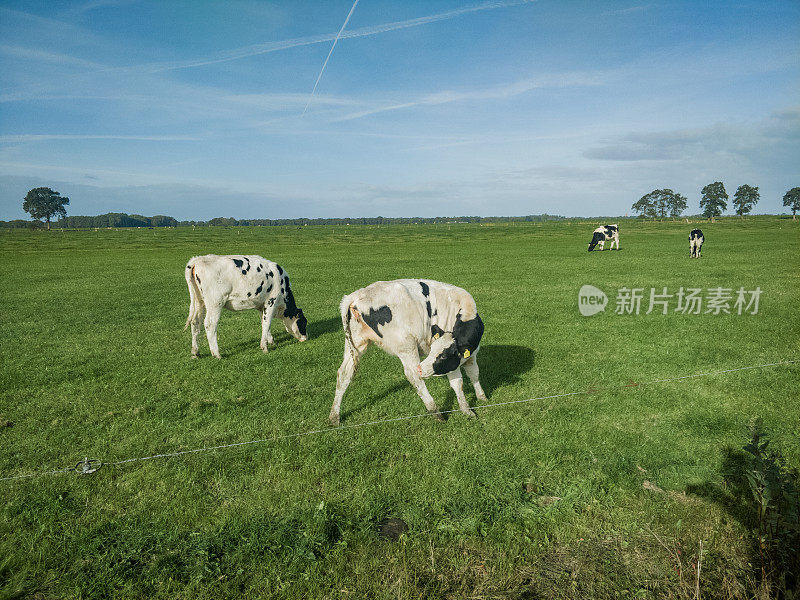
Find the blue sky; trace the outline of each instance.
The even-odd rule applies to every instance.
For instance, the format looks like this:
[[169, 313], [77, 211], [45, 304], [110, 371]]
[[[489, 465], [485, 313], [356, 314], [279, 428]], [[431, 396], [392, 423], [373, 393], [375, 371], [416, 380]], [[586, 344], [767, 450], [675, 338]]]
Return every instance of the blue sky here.
[[181, 219], [361, 216], [516, 215], [548, 212], [570, 216], [625, 215], [640, 196], [666, 186], [689, 197], [689, 212], [697, 212], [701, 187], [722, 180], [731, 196], [742, 183], [760, 187], [759, 212], [783, 212], [782, 195], [800, 180], [800, 2], [589, 2], [493, 0], [487, 2], [359, 0], [311, 97], [311, 92], [330, 49], [353, 4], [352, 0], [265, 2], [253, 0], [206, 1], [93, 0], [70, 2], [0, 2], [0, 219], [24, 218], [22, 199], [30, 187], [49, 186], [70, 197], [69, 214], [116, 212], [171, 215]]

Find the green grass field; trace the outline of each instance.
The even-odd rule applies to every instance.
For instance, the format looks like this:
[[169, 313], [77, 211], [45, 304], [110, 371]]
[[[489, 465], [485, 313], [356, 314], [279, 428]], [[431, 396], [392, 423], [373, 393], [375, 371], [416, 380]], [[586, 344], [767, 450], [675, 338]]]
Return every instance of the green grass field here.
[[[293, 228], [222, 228], [29, 232], [0, 231], [0, 478], [65, 467], [89, 456], [106, 462], [316, 430], [323, 433], [222, 450], [104, 467], [92, 475], [64, 474], [0, 481], [0, 598], [631, 598], [694, 597], [702, 542], [701, 597], [750, 598], [759, 593], [752, 524], [734, 466], [752, 419], [760, 415], [790, 466], [800, 467], [800, 363], [635, 386], [631, 384], [800, 358], [800, 229], [789, 219], [758, 217], [699, 224], [707, 235], [702, 260], [689, 259], [687, 222], [621, 222], [621, 251], [586, 253], [594, 223]], [[326, 425], [344, 342], [337, 306], [342, 295], [379, 279], [426, 277], [459, 285], [473, 294], [486, 327], [478, 360], [490, 404], [594, 389], [589, 393], [486, 408], [473, 420], [454, 412], [444, 425], [426, 417], [334, 431]], [[222, 361], [211, 358], [203, 338], [199, 360], [190, 359], [190, 333], [182, 331], [189, 305], [183, 269], [191, 255], [253, 253], [277, 261], [289, 272], [297, 301], [309, 319], [309, 342], [298, 343], [273, 321], [277, 347], [266, 355], [259, 350], [260, 324], [256, 312], [224, 313], [218, 330]], [[342, 405], [343, 426], [426, 412], [395, 359], [374, 348], [367, 353]], [[645, 287], [644, 313], [652, 286], [762, 289], [759, 314], [614, 314], [617, 288]], [[610, 296], [606, 312], [589, 318], [579, 316], [577, 297], [581, 284], [595, 284]], [[396, 543], [379, 536], [379, 523], [388, 518], [404, 519], [409, 529]], [[445, 378], [427, 382], [443, 409], [458, 409]]]

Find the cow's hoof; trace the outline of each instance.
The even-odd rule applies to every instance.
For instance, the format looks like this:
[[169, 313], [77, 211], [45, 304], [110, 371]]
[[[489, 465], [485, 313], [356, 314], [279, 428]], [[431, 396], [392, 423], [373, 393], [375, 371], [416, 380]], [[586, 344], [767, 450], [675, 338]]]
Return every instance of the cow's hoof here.
[[196, 354], [192, 354], [191, 358], [196, 360], [197, 358], [198, 360], [198, 355]]
[[330, 422], [333, 427], [338, 427], [340, 424], [340, 419], [339, 415], [336, 415], [332, 414], [328, 417]]
[[472, 410], [468, 410], [466, 411], [462, 411], [462, 413], [466, 416], [470, 418], [475, 418], [478, 416]]
[[437, 421], [442, 423], [446, 422], [446, 420], [442, 414], [440, 412], [436, 411], [429, 411], [429, 414]]

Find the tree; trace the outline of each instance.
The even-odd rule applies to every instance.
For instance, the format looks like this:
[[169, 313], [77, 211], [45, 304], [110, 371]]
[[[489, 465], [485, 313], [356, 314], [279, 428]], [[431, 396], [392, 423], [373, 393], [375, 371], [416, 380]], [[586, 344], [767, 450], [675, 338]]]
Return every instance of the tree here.
[[783, 198], [783, 206], [789, 207], [792, 211], [793, 216], [793, 220], [796, 220], [796, 213], [800, 208], [800, 187], [795, 187], [788, 191], [787, 191]]
[[659, 189], [651, 192], [641, 197], [637, 202], [632, 205], [632, 210], [639, 213], [644, 218], [654, 218], [658, 217], [663, 218], [669, 215], [673, 217], [679, 216], [686, 208], [686, 198], [670, 189]]
[[737, 215], [743, 216], [751, 211], [753, 207], [758, 201], [760, 197], [758, 190], [758, 187], [755, 187], [746, 184], [739, 186], [739, 187], [734, 195], [733, 204]]
[[671, 217], [679, 217], [687, 207], [687, 198], [679, 193], [666, 190], [672, 193], [667, 202], [667, 207]]
[[721, 216], [723, 210], [727, 210], [727, 204], [728, 196], [722, 182], [715, 182], [705, 186], [702, 190], [702, 196], [700, 202], [700, 206], [703, 211], [703, 215], [713, 221], [714, 216]]
[[657, 194], [661, 190], [655, 190], [643, 196], [637, 201], [631, 207], [634, 212], [638, 212], [642, 218], [655, 218], [657, 215], [656, 201]]
[[31, 215], [32, 219], [44, 219], [47, 224], [47, 228], [49, 231], [51, 218], [55, 216], [66, 217], [66, 212], [65, 205], [69, 204], [69, 198], [60, 196], [59, 192], [54, 191], [47, 187], [33, 188], [27, 194], [23, 203], [23, 210]]

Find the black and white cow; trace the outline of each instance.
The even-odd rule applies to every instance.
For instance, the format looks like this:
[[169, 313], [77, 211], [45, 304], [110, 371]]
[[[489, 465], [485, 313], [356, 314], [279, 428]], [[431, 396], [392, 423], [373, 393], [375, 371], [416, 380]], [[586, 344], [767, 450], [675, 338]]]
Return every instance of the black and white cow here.
[[693, 229], [690, 233], [689, 237], [690, 245], [690, 256], [694, 258], [700, 258], [700, 254], [702, 246], [704, 242], [704, 237], [703, 232], [699, 229]]
[[191, 325], [192, 339], [191, 354], [196, 359], [198, 350], [198, 334], [201, 322], [203, 322], [211, 353], [215, 358], [221, 358], [217, 342], [217, 327], [223, 307], [235, 311], [254, 309], [261, 311], [262, 331], [260, 346], [264, 352], [268, 352], [268, 346], [274, 342], [270, 329], [271, 320], [276, 313], [282, 317], [286, 331], [300, 341], [307, 340], [307, 320], [302, 310], [297, 307], [289, 282], [289, 277], [278, 264], [256, 255], [209, 255], [192, 257], [186, 266], [185, 275], [190, 297], [190, 307], [185, 329]]
[[613, 251], [615, 243], [618, 250], [619, 248], [619, 232], [617, 223], [612, 225], [606, 225], [596, 228], [593, 233], [593, 237], [588, 247], [588, 251], [592, 251], [595, 247], [599, 245], [599, 249], [603, 251], [605, 241], [612, 240], [610, 247]]
[[[486, 401], [486, 396], [479, 382], [479, 370], [476, 359], [484, 329], [472, 296], [462, 288], [432, 280], [403, 279], [391, 281], [379, 281], [343, 297], [340, 310], [345, 336], [344, 359], [338, 371], [335, 396], [329, 419], [334, 426], [339, 424], [341, 402], [356, 370], [360, 357], [372, 343], [400, 359], [406, 376], [433, 417], [440, 421], [444, 420], [423, 379], [435, 375], [446, 375], [457, 398], [460, 410], [468, 416], [475, 416], [464, 395], [460, 368], [462, 365], [474, 387], [477, 398]], [[428, 356], [420, 362], [420, 353]]]

